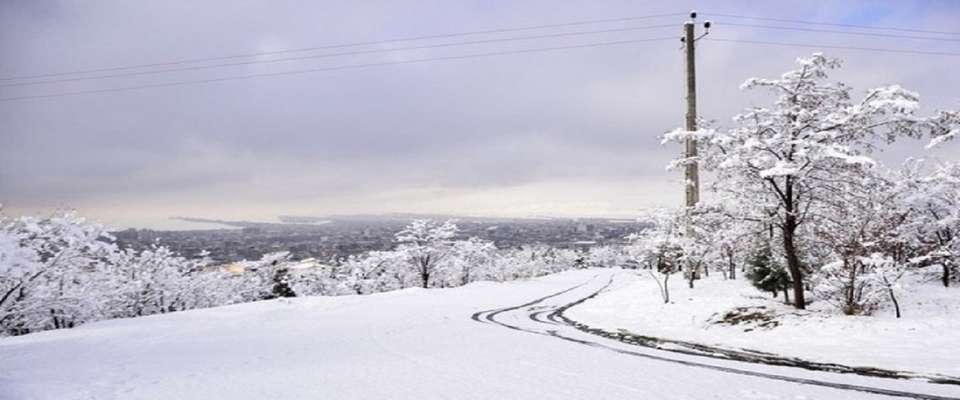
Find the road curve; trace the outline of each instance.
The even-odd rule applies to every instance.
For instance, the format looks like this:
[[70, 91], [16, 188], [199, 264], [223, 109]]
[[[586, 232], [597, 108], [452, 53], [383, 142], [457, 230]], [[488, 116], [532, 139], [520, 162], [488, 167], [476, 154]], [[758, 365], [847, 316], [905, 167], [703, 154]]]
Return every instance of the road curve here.
[[[960, 395], [952, 395], [953, 391], [928, 382], [906, 382], [897, 379], [853, 376], [821, 371], [809, 371], [791, 367], [752, 364], [747, 362], [705, 357], [701, 354], [685, 352], [678, 348], [679, 354], [665, 349], [643, 347], [583, 332], [561, 313], [565, 310], [591, 299], [610, 287], [614, 282], [616, 275], [612, 274], [608, 277], [598, 279], [598, 275], [582, 283], [565, 289], [518, 305], [476, 312], [470, 318], [476, 322], [564, 341], [605, 351], [610, 351], [630, 356], [733, 374], [749, 376], [778, 381], [893, 397], [935, 400], [960, 400]], [[902, 389], [903, 386], [910, 386], [911, 390]]]

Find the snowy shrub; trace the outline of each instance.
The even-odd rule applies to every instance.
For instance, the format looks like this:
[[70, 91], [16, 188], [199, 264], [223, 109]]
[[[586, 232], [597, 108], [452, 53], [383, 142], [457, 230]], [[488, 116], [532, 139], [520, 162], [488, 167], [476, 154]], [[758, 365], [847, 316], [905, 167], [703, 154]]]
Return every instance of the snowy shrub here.
[[12, 219], [0, 217], [0, 277], [0, 327], [4, 334], [22, 334], [40, 330], [70, 327], [88, 320], [99, 318], [102, 312], [104, 299], [96, 289], [103, 283], [99, 276], [105, 268], [110, 255], [117, 250], [103, 226], [88, 223], [73, 212], [58, 212], [48, 218], [21, 217]]
[[847, 315], [871, 314], [884, 302], [889, 300], [895, 309], [896, 316], [900, 318], [900, 311], [896, 293], [902, 289], [900, 285], [905, 275], [909, 274], [909, 269], [904, 265], [897, 263], [891, 258], [876, 253], [866, 257], [859, 257], [853, 260], [844, 261], [839, 260], [821, 267], [816, 278], [814, 289], [819, 298], [837, 306]]
[[621, 267], [627, 262], [628, 258], [622, 246], [616, 246], [609, 245], [605, 246], [600, 246], [592, 247], [588, 249], [584, 258], [584, 263], [586, 267]]
[[[155, 247], [139, 252], [125, 250], [115, 254], [108, 265], [104, 275], [105, 283], [111, 296], [107, 297], [109, 317], [130, 317], [177, 311], [212, 305], [208, 294], [198, 299], [199, 294], [206, 292], [209, 288], [201, 286], [204, 281], [195, 278], [205, 266], [205, 260], [189, 260], [175, 254], [166, 247]], [[212, 304], [222, 304], [219, 300]]]
[[660, 290], [661, 299], [666, 303], [670, 303], [669, 277], [683, 270], [685, 266], [696, 264], [691, 258], [691, 253], [687, 251], [691, 246], [692, 240], [683, 236], [680, 229], [679, 220], [675, 214], [664, 210], [659, 210], [650, 215], [654, 226], [642, 232], [632, 234], [627, 237], [628, 244], [625, 248], [625, 253], [652, 277], [656, 282]]
[[233, 266], [239, 268], [241, 272], [238, 277], [238, 295], [246, 301], [266, 300], [281, 297], [293, 297], [297, 294], [290, 288], [289, 276], [290, 260], [290, 253], [285, 251], [264, 254], [259, 260], [234, 263]]
[[288, 272], [288, 283], [290, 287], [297, 296], [307, 296], [338, 295], [343, 293], [347, 290], [341, 285], [341, 281], [345, 279], [344, 269], [347, 261], [339, 262], [332, 260], [327, 264], [321, 264], [312, 259], [289, 263]]
[[451, 255], [446, 261], [444, 270], [447, 271], [446, 277], [448, 281], [444, 286], [455, 286], [464, 285], [473, 281], [490, 279], [485, 273], [491, 269], [497, 249], [492, 242], [476, 238], [468, 239], [454, 242]]
[[937, 165], [932, 173], [926, 174], [922, 171], [924, 164], [921, 160], [910, 160], [903, 170], [900, 182], [903, 187], [905, 206], [910, 207], [913, 212], [904, 229], [909, 232], [917, 251], [911, 255], [913, 262], [921, 266], [936, 266], [940, 271], [938, 278], [945, 287], [960, 280], [960, 163], [952, 162], [944, 162]]
[[389, 251], [374, 251], [363, 255], [350, 256], [341, 267], [344, 272], [340, 282], [341, 292], [347, 294], [369, 294], [399, 289], [404, 287], [406, 271], [402, 270], [407, 268], [403, 254]]

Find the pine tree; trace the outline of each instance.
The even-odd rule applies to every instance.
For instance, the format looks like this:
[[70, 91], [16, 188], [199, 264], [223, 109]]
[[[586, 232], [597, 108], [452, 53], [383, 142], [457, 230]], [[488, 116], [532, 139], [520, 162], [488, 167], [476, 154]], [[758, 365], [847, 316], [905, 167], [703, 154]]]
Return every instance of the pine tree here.
[[770, 246], [765, 244], [763, 245], [748, 258], [747, 263], [749, 267], [747, 277], [755, 287], [763, 291], [772, 293], [775, 298], [781, 290], [784, 294], [785, 301], [789, 302], [788, 290], [792, 284], [789, 274], [784, 267], [774, 260]]
[[273, 285], [271, 294], [271, 298], [286, 297], [296, 297], [296, 294], [289, 284], [289, 274], [287, 268], [278, 268], [273, 277]]

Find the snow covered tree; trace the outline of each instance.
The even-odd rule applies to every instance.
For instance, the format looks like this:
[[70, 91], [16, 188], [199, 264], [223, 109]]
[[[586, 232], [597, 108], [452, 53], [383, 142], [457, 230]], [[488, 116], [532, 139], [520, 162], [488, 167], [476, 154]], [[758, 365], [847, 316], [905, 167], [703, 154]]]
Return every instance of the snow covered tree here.
[[904, 229], [915, 237], [918, 243], [914, 261], [921, 266], [938, 266], [941, 271], [939, 279], [944, 286], [949, 286], [952, 282], [960, 280], [960, 163], [952, 162], [943, 162], [936, 166], [932, 173], [927, 174], [922, 171], [924, 164], [921, 160], [912, 160], [904, 169], [904, 205], [912, 210], [913, 214], [905, 221], [909, 226]]
[[290, 287], [297, 296], [313, 296], [336, 295], [353, 292], [348, 290], [343, 290], [342, 281], [346, 279], [346, 259], [342, 263], [335, 258], [326, 263], [320, 263], [312, 259], [302, 260], [292, 263], [288, 268], [288, 283]]
[[286, 267], [275, 268], [273, 279], [273, 285], [271, 291], [271, 298], [290, 297], [296, 297], [296, 294], [290, 286], [290, 276], [289, 271]]
[[589, 248], [585, 257], [584, 262], [587, 267], [610, 268], [613, 267], [620, 267], [627, 261], [627, 257], [621, 246], [607, 245], [603, 246], [597, 246]]
[[689, 255], [695, 258], [695, 263], [701, 264], [704, 275], [708, 275], [711, 268], [723, 272], [723, 276], [728, 279], [735, 279], [738, 263], [742, 268], [743, 261], [750, 249], [742, 244], [752, 242], [763, 233], [763, 226], [755, 222], [741, 220], [735, 217], [730, 211], [727, 204], [711, 200], [700, 201], [696, 207], [686, 210], [692, 226], [693, 236], [690, 243], [685, 246]]
[[[803, 256], [799, 245], [802, 226], [816, 216], [812, 214], [838, 175], [853, 167], [873, 164], [867, 156], [880, 142], [890, 142], [903, 137], [930, 137], [937, 142], [955, 134], [960, 116], [957, 112], [942, 112], [930, 118], [916, 117], [918, 95], [895, 85], [870, 90], [862, 100], [854, 102], [846, 85], [827, 81], [829, 71], [839, 67], [841, 62], [815, 53], [812, 57], [798, 59], [799, 68], [788, 72], [777, 79], [750, 78], [741, 87], [745, 89], [763, 88], [773, 91], [777, 97], [771, 108], [755, 107], [735, 117], [736, 127], [727, 131], [704, 130], [695, 132], [675, 131], [666, 135], [664, 140], [681, 141], [692, 136], [705, 145], [698, 160], [709, 170], [715, 171], [722, 190], [738, 199], [744, 219], [770, 222], [778, 229], [787, 269], [793, 283], [794, 307], [805, 308]], [[675, 164], [695, 161], [680, 159]]]
[[500, 282], [534, 276], [546, 273], [547, 268], [539, 254], [538, 249], [539, 246], [522, 246], [522, 247], [503, 249], [498, 251], [495, 255], [485, 274], [490, 279]]
[[401, 252], [419, 281], [420, 287], [429, 288], [440, 264], [452, 251], [452, 240], [459, 230], [452, 221], [447, 221], [441, 224], [430, 220], [416, 220], [395, 235], [398, 245], [396, 251]]
[[546, 246], [542, 246], [541, 257], [544, 267], [543, 271], [533, 276], [537, 276], [564, 271], [575, 268], [583, 268], [583, 256], [580, 251], [573, 249], [569, 249]]
[[110, 255], [116, 248], [103, 226], [91, 223], [69, 211], [61, 211], [47, 218], [23, 217], [14, 218], [0, 217], [0, 298], [0, 327], [5, 334], [23, 334], [40, 330], [71, 327], [82, 322], [98, 318], [102, 311], [101, 297], [89, 291], [98, 281], [98, 272], [104, 268]]
[[[878, 253], [874, 253], [867, 257], [861, 258], [860, 262], [868, 267], [870, 272], [865, 279], [871, 283], [871, 287], [875, 288], [875, 292], [882, 292], [888, 297], [894, 307], [896, 318], [901, 318], [901, 310], [897, 296], [897, 292], [902, 290], [905, 275], [911, 274], [912, 269], [898, 262], [892, 257], [888, 256], [884, 256]], [[877, 294], [870, 297], [879, 297]]]
[[902, 278], [911, 271], [903, 264], [896, 261], [891, 257], [875, 253], [868, 256], [856, 258], [852, 260], [837, 260], [821, 267], [815, 280], [815, 291], [822, 299], [836, 306], [848, 315], [869, 314], [875, 311], [882, 301], [889, 299], [894, 306], [896, 315], [899, 319], [901, 314], [898, 300], [895, 293], [901, 288]]
[[877, 166], [852, 166], [837, 173], [830, 184], [831, 190], [821, 194], [821, 201], [813, 206], [817, 220], [811, 224], [815, 242], [820, 248], [829, 250], [828, 259], [820, 261], [823, 265], [814, 272], [815, 291], [819, 297], [837, 306], [847, 315], [870, 313], [877, 305], [879, 299], [889, 297], [896, 303], [892, 288], [907, 271], [911, 264], [910, 260], [918, 250], [911, 234], [904, 230], [907, 221], [914, 218], [916, 213], [903, 201], [909, 187], [900, 182], [900, 175]]
[[527, 245], [518, 247], [498, 250], [494, 255], [491, 262], [483, 274], [486, 278], [498, 281], [504, 281], [534, 277], [567, 270], [574, 268], [578, 255], [576, 251], [568, 249], [558, 249], [543, 245]]
[[195, 308], [207, 302], [196, 299], [198, 292], [214, 289], [207, 287], [200, 291], [194, 289], [201, 281], [197, 277], [205, 265], [205, 260], [189, 260], [173, 253], [169, 248], [158, 246], [138, 252], [129, 249], [119, 252], [112, 257], [104, 275], [105, 282], [109, 287], [109, 309], [112, 317], [131, 317], [178, 311]]
[[382, 292], [404, 288], [404, 272], [399, 269], [404, 268], [406, 260], [402, 258], [403, 254], [391, 251], [373, 251], [365, 254], [351, 256], [343, 263], [342, 268], [344, 274], [341, 278], [341, 285], [346, 293], [359, 294], [366, 294]]
[[682, 220], [676, 213], [665, 210], [656, 210], [647, 217], [654, 226], [641, 232], [632, 234], [627, 237], [628, 244], [624, 251], [654, 279], [660, 290], [661, 299], [666, 303], [670, 303], [669, 279], [672, 275], [682, 270], [683, 266], [693, 262], [690, 258], [690, 254], [684, 249], [689, 249], [691, 240], [682, 234]]
[[279, 297], [283, 294], [294, 294], [290, 288], [286, 277], [289, 272], [290, 253], [285, 251], [264, 254], [259, 260], [234, 263], [243, 269], [239, 277], [239, 284], [240, 295], [247, 301], [253, 301], [271, 299]]
[[451, 250], [451, 255], [446, 261], [447, 267], [451, 272], [450, 276], [453, 280], [449, 286], [456, 286], [463, 285], [478, 280], [487, 279], [486, 272], [490, 269], [496, 250], [497, 250], [493, 242], [473, 237], [468, 239], [454, 242]]

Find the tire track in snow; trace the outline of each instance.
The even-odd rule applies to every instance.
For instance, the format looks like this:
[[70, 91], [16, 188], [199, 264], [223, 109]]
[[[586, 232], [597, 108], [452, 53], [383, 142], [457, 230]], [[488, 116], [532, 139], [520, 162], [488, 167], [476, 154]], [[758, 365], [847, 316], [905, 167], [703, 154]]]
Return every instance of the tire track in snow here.
[[538, 304], [544, 301], [564, 294], [574, 290], [587, 284], [598, 276], [594, 275], [590, 280], [575, 286], [569, 288], [531, 301], [520, 305], [496, 309], [480, 311], [471, 315], [471, 319], [477, 322], [484, 323], [492, 323], [511, 329], [525, 331], [525, 329], [503, 323], [494, 319], [496, 316], [505, 312], [512, 311]]
[[[590, 280], [561, 291], [515, 306], [477, 312], [470, 316], [475, 322], [490, 323], [513, 330], [554, 338], [582, 345], [636, 357], [735, 374], [807, 385], [896, 397], [929, 400], [960, 400], [960, 398], [859, 385], [834, 382], [769, 373], [654, 355], [616, 347], [593, 341], [575, 338], [561, 334], [557, 329], [549, 329], [545, 331], [539, 331], [505, 323], [495, 318], [506, 312], [514, 311], [535, 305], [562, 295], [589, 284], [597, 276], [593, 276]], [[569, 303], [553, 306], [550, 310], [528, 313], [527, 318], [535, 322], [569, 328], [579, 332], [562, 313], [569, 308], [582, 303], [599, 295], [613, 283], [614, 276], [612, 275], [602, 287], [588, 295]], [[690, 353], [685, 354], [704, 357], [704, 353]], [[653, 350], [666, 351], [672, 350], [649, 347]], [[547, 314], [546, 321], [540, 318], [543, 314]], [[712, 357], [729, 361], [719, 357]]]

